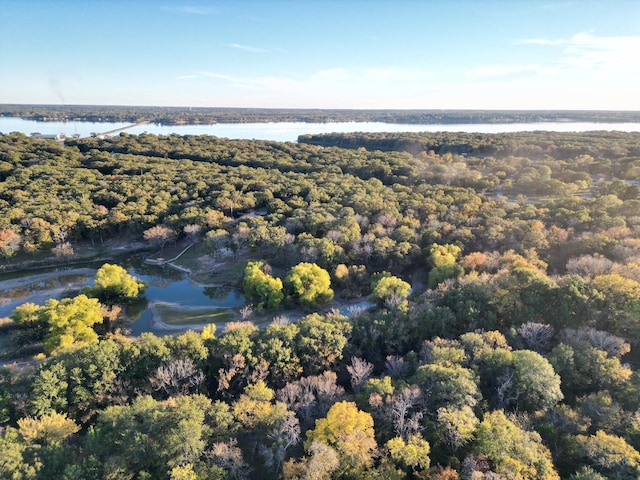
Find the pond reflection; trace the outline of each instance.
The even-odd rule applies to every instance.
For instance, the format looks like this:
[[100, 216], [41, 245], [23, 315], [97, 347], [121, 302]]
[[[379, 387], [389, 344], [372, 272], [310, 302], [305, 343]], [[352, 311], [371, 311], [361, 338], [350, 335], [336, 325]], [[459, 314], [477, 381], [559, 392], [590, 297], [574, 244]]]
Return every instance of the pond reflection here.
[[[127, 310], [131, 323], [127, 326], [135, 336], [148, 330], [163, 334], [170, 332], [155, 330], [149, 306], [158, 301], [172, 305], [177, 309], [194, 307], [237, 308], [245, 305], [245, 298], [235, 289], [228, 286], [204, 286], [191, 281], [180, 272], [171, 269], [144, 265], [140, 258], [122, 258], [113, 262], [125, 267], [129, 273], [147, 284], [144, 296], [140, 301], [129, 306]], [[10, 316], [16, 307], [27, 302], [43, 305], [49, 298], [59, 299], [78, 295], [83, 287], [92, 285], [95, 273], [101, 265], [89, 264], [83, 268], [76, 268], [72, 270], [49, 269], [36, 272], [21, 272], [3, 276], [0, 280], [0, 317]]]

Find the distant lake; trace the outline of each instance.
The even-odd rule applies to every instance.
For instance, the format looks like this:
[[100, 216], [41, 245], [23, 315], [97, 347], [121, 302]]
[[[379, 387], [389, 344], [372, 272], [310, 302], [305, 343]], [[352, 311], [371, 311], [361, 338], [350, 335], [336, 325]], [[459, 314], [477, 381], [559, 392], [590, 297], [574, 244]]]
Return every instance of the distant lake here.
[[[277, 122], [273, 123], [218, 124], [208, 125], [170, 125], [148, 124], [137, 126], [124, 131], [131, 134], [148, 133], [162, 135], [178, 134], [183, 135], [213, 135], [218, 137], [234, 139], [252, 139], [287, 142], [296, 142], [299, 135], [308, 134], [364, 132], [462, 132], [495, 133], [531, 131], [578, 132], [601, 130], [608, 131], [640, 132], [640, 123], [557, 122], [490, 124], [406, 124], [366, 122], [307, 123], [299, 122]], [[34, 132], [45, 134], [64, 134], [69, 137], [78, 134], [83, 137], [96, 133], [102, 133], [132, 125], [126, 122], [104, 122], [100, 123], [84, 122], [40, 122], [13, 117], [0, 117], [0, 133], [20, 132], [28, 135]]]

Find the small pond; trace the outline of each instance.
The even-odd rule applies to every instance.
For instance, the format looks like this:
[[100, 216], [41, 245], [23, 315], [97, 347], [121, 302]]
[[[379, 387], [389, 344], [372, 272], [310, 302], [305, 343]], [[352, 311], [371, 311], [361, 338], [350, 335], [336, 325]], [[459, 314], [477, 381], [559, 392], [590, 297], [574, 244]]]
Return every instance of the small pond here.
[[[245, 303], [245, 298], [236, 289], [223, 287], [209, 287], [197, 284], [186, 278], [183, 274], [170, 269], [144, 265], [139, 258], [117, 260], [113, 262], [125, 267], [129, 273], [146, 283], [145, 301], [130, 309], [132, 322], [128, 327], [134, 336], [148, 331], [160, 335], [173, 333], [188, 329], [188, 317], [183, 316], [182, 321], [167, 327], [154, 320], [153, 312], [156, 311], [156, 321], [159, 309], [153, 309], [158, 305], [162, 306], [162, 312], [174, 312], [173, 318], [177, 312], [192, 311], [201, 312], [193, 318], [202, 318], [218, 310], [242, 307]], [[21, 273], [6, 274], [0, 277], [0, 318], [9, 316], [17, 306], [27, 302], [43, 305], [49, 297], [58, 299], [76, 296], [84, 286], [91, 285], [96, 271], [102, 264], [88, 264], [80, 266], [53, 268]]]

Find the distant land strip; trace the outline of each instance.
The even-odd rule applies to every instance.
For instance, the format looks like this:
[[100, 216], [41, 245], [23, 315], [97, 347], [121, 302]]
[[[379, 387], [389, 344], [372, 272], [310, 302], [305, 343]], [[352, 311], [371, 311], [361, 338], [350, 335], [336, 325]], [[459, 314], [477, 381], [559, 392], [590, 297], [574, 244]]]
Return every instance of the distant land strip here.
[[568, 122], [640, 122], [640, 111], [566, 110], [365, 110], [339, 109], [285, 109], [193, 107], [112, 106], [96, 105], [34, 105], [0, 104], [0, 117], [15, 117], [43, 122], [52, 121], [122, 122], [137, 123], [144, 122], [167, 125], [233, 123], [300, 122], [311, 123], [346, 122], [376, 122], [406, 124], [481, 124], [504, 123]]

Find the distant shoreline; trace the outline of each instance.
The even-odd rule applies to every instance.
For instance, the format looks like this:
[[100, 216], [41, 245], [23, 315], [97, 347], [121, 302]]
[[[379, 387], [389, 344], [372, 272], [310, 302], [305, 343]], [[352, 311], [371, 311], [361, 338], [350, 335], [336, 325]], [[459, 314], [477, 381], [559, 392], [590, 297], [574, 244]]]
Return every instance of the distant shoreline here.
[[317, 109], [253, 108], [188, 107], [78, 105], [0, 104], [0, 117], [15, 117], [42, 122], [64, 121], [111, 122], [126, 122], [131, 123], [146, 122], [167, 125], [209, 125], [219, 123], [260, 123], [283, 122], [322, 123], [347, 122], [376, 122], [410, 124], [475, 124], [557, 122], [596, 122], [619, 123], [640, 121], [640, 111], [594, 110], [518, 110], [428, 109]]

